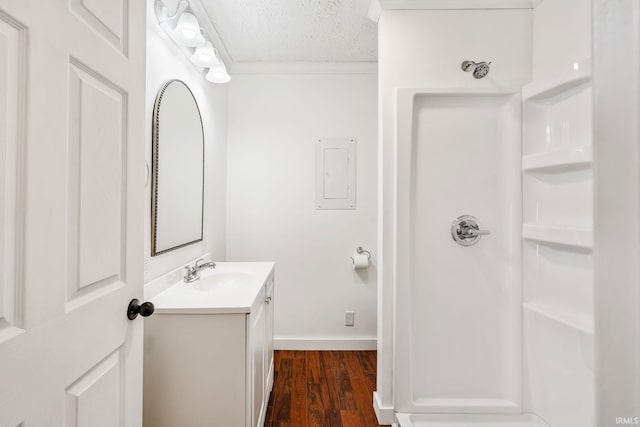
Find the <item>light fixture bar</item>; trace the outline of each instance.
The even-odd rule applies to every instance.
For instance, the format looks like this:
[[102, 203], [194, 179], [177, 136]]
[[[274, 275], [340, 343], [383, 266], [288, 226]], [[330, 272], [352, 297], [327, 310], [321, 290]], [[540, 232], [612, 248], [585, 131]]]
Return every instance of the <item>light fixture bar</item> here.
[[228, 73], [226, 67], [209, 38], [202, 29], [198, 20], [188, 1], [182, 0], [177, 4], [175, 12], [171, 14], [163, 0], [155, 0], [155, 7], [156, 16], [159, 24], [195, 67], [205, 68], [205, 79], [214, 83], [228, 83], [231, 78]]
[[168, 9], [162, 0], [155, 1], [155, 10], [158, 21], [161, 24], [167, 21], [169, 21], [177, 17], [185, 11], [189, 7], [189, 3], [185, 0], [181, 0], [178, 4], [174, 13], [169, 13]]

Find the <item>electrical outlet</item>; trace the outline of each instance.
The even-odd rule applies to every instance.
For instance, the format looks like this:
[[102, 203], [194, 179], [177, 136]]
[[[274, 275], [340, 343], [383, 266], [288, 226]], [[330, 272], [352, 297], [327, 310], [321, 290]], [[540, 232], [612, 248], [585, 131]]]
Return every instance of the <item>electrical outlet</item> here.
[[345, 326], [354, 326], [354, 318], [355, 314], [354, 311], [345, 311]]

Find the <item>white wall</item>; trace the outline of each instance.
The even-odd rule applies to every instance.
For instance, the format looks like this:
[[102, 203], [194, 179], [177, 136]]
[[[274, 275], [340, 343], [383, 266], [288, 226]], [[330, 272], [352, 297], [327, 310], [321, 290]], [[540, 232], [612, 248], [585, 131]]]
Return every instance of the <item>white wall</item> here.
[[[363, 273], [354, 273], [349, 258], [358, 245], [370, 250], [376, 260], [376, 232], [377, 76], [373, 74], [236, 74], [230, 84], [228, 133], [227, 258], [231, 261], [254, 261], [271, 260], [276, 262], [275, 331], [276, 346], [283, 348], [375, 348], [376, 324], [376, 267], [372, 266]], [[322, 137], [357, 137], [357, 210], [316, 210], [314, 204], [315, 140]], [[344, 327], [345, 310], [355, 311], [355, 327]]]
[[[634, 423], [640, 416], [640, 304], [640, 271], [637, 266], [640, 255], [640, 227], [638, 221], [640, 214], [640, 40], [640, 3], [635, 0], [617, 1], [594, 0], [593, 13], [594, 64], [593, 81], [595, 134], [594, 143], [595, 231], [594, 254], [595, 264], [596, 378], [596, 425], [601, 427]], [[618, 417], [627, 419], [616, 422]]]
[[[394, 266], [394, 223], [395, 125], [395, 90], [400, 87], [419, 88], [500, 88], [516, 90], [531, 77], [531, 10], [515, 10], [383, 10], [379, 23], [379, 59], [381, 122], [380, 166], [381, 170], [379, 224], [379, 265], [378, 274], [380, 278], [378, 314], [378, 371], [375, 407], [380, 419], [389, 424], [393, 419], [393, 390]], [[492, 61], [490, 74], [482, 80], [476, 80], [470, 74], [461, 71], [460, 65], [463, 60]]]
[[220, 260], [225, 259], [226, 207], [226, 130], [227, 86], [210, 84], [188, 61], [158, 24], [153, 8], [153, 0], [147, 0], [147, 7], [146, 122], [147, 133], [145, 138], [146, 160], [151, 165], [152, 142], [151, 137], [153, 107], [157, 93], [163, 83], [171, 79], [180, 79], [190, 87], [199, 105], [203, 122], [205, 141], [205, 186], [204, 221], [204, 241], [154, 257], [149, 257], [151, 242], [151, 192], [151, 182], [147, 185], [145, 196], [145, 259], [149, 259], [145, 278], [146, 283], [206, 253], [210, 253], [213, 259]]

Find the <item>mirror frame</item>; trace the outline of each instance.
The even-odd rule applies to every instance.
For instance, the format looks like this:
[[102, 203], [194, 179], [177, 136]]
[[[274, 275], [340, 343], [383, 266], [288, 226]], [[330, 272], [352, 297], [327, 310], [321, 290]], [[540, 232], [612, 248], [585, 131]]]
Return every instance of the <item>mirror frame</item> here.
[[[193, 93], [187, 84], [181, 80], [177, 79], [173, 79], [164, 83], [160, 89], [156, 97], [153, 110], [152, 125], [152, 157], [151, 174], [152, 178], [151, 203], [151, 248], [150, 253], [151, 257], [159, 255], [199, 242], [203, 241], [204, 211], [204, 189], [205, 181], [204, 177], [205, 163], [205, 137], [202, 116], [198, 103]], [[202, 136], [202, 195], [201, 193], [202, 206], [200, 214], [200, 238], [187, 242], [160, 251], [156, 251], [158, 220], [157, 222], [158, 206], [158, 193], [159, 149], [160, 137], [159, 133], [160, 119], [159, 114], [163, 96], [166, 90], [172, 83], [178, 83], [185, 87], [191, 96], [196, 107], [198, 113]]]

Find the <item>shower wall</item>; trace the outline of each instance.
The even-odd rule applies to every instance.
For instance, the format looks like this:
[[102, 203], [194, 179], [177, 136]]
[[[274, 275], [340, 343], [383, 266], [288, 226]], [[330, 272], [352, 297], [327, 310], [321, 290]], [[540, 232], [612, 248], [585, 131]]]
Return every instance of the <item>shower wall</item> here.
[[[408, 413], [521, 413], [521, 272], [520, 268], [521, 214], [520, 167], [521, 145], [520, 94], [480, 90], [438, 91], [399, 89], [397, 100], [397, 202], [395, 370], [394, 389], [396, 412]], [[472, 246], [458, 245], [451, 236], [452, 220], [465, 213], [477, 217], [480, 228], [492, 234], [483, 236]]]
[[594, 398], [593, 233], [593, 197], [592, 146], [593, 140], [591, 73], [591, 2], [583, 0], [546, 0], [534, 9], [533, 46], [533, 81], [523, 87], [523, 244], [524, 409], [538, 415], [553, 427], [586, 427], [594, 425]]
[[[516, 91], [531, 78], [531, 49], [532, 11], [528, 9], [506, 9], [502, 10], [383, 10], [379, 22], [379, 74], [381, 115], [380, 121], [382, 141], [379, 147], [380, 194], [379, 199], [379, 245], [378, 344], [378, 381], [373, 403], [381, 422], [392, 423], [394, 415], [394, 326], [397, 320], [394, 305], [396, 283], [395, 230], [397, 225], [395, 192], [396, 158], [396, 96], [398, 88], [445, 89], [451, 88], [467, 92], [482, 89], [505, 92]], [[491, 71], [485, 79], [477, 80], [459, 68], [463, 60], [492, 61]], [[450, 198], [463, 197], [464, 188], [459, 194], [450, 194]], [[446, 147], [446, 141], [439, 141], [440, 147]], [[446, 325], [442, 324], [442, 330], [446, 332]], [[461, 128], [464, 122], [458, 122]]]

